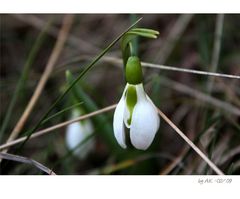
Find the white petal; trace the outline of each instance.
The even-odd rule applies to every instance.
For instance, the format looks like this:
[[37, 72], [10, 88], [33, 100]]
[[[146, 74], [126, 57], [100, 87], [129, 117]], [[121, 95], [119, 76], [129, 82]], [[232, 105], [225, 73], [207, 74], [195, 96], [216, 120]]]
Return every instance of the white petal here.
[[160, 120], [156, 109], [150, 98], [145, 94], [142, 84], [136, 86], [137, 88], [137, 95], [138, 99], [134, 109], [133, 111], [132, 120], [130, 131], [130, 135], [131, 143], [138, 149], [146, 150], [151, 144], [159, 127], [160, 123]]
[[93, 149], [94, 145], [94, 140], [92, 139], [90, 139], [76, 149], [77, 146], [83, 141], [93, 132], [93, 127], [89, 120], [88, 122], [87, 120], [83, 122], [85, 123], [77, 122], [73, 123], [67, 126], [66, 141], [67, 147], [71, 150], [75, 149], [73, 152], [73, 154], [81, 159], [85, 158], [88, 153]]
[[114, 134], [117, 141], [121, 147], [126, 148], [125, 137], [124, 121], [123, 121], [125, 105], [125, 102], [124, 97], [125, 99], [124, 93], [118, 104], [115, 110], [114, 115], [113, 122]]

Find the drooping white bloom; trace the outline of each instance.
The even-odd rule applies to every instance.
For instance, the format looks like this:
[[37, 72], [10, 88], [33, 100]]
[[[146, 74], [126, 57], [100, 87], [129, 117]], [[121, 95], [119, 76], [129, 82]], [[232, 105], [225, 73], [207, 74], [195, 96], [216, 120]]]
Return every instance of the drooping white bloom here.
[[[93, 126], [90, 120], [83, 120], [85, 121], [81, 121], [73, 123], [67, 126], [66, 133], [66, 144], [69, 150], [74, 150], [73, 153], [74, 155], [80, 159], [81, 159], [85, 158], [90, 151], [94, 148], [94, 140], [90, 138], [84, 143], [80, 146], [78, 146], [80, 143], [84, 141], [87, 137], [93, 133]], [[78, 110], [74, 110], [71, 117], [72, 119], [80, 116], [80, 111]]]
[[[151, 144], [160, 125], [160, 120], [155, 106], [151, 100], [144, 91], [143, 84], [141, 83], [134, 85], [127, 83], [122, 96], [116, 108], [114, 115], [113, 128], [114, 126], [114, 134], [117, 140], [121, 147], [125, 148], [127, 147], [126, 142], [127, 136], [131, 137], [130, 138], [131, 143], [136, 149], [146, 150]], [[129, 129], [129, 136], [126, 131], [125, 127]]]

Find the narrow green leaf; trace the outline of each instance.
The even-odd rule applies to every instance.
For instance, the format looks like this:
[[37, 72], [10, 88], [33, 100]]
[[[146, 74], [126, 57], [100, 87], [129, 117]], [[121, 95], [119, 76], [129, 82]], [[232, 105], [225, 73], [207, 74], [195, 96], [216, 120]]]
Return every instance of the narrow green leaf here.
[[43, 121], [41, 124], [42, 125], [48, 121], [66, 112], [76, 107], [78, 107], [78, 106], [83, 104], [83, 102], [81, 102], [76, 104], [75, 104], [64, 109], [52, 115], [44, 120]]
[[156, 39], [157, 37], [157, 35], [145, 32], [141, 32], [133, 31], [132, 30], [130, 31], [126, 34], [131, 35], [132, 34], [138, 36], [142, 36], [143, 37]]
[[135, 28], [131, 29], [131, 31], [140, 32], [153, 34], [157, 35], [161, 34], [157, 31], [152, 29], [142, 28]]

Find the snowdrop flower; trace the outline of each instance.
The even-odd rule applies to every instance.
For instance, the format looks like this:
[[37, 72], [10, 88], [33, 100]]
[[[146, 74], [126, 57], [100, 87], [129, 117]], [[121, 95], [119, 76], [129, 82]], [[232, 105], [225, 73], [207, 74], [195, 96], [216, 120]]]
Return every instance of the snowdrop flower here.
[[[88, 154], [94, 147], [94, 140], [90, 138], [84, 143], [81, 146], [77, 147], [80, 143], [86, 139], [87, 137], [93, 133], [93, 126], [90, 120], [83, 120], [85, 121], [81, 121], [73, 123], [67, 126], [66, 133], [66, 144], [69, 150], [74, 150], [73, 153], [74, 155], [80, 159], [84, 159]], [[73, 110], [71, 118], [73, 118], [72, 119], [80, 116], [81, 115], [79, 110], [75, 109], [76, 110]]]
[[159, 127], [160, 123], [160, 119], [154, 104], [145, 92], [142, 81], [142, 71], [140, 61], [137, 57], [130, 57], [127, 62], [126, 67], [126, 76], [127, 84], [125, 88], [122, 96], [115, 110], [113, 122], [114, 134], [117, 141], [121, 147], [126, 148], [127, 146], [126, 142], [130, 141], [133, 146], [138, 149], [142, 150], [146, 150], [151, 144]]

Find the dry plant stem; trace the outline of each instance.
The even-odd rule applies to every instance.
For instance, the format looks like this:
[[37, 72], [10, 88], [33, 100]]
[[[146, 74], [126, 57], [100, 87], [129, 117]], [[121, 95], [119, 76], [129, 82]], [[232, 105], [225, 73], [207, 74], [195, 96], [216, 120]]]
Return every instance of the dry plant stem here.
[[[240, 79], [240, 76], [238, 75], [225, 74], [221, 73], [212, 72], [197, 70], [189, 69], [181, 67], [182, 68], [178, 67], [164, 65], [156, 64], [145, 62], [141, 62], [142, 66], [145, 67], [153, 68], [170, 71], [184, 72], [187, 73], [195, 74], [208, 76], [212, 76], [224, 78], [236, 79]], [[110, 56], [104, 56], [101, 61], [111, 63], [118, 67], [122, 67], [123, 63], [122, 64], [122, 59]], [[92, 58], [87, 55], [83, 55], [75, 59], [73, 60], [75, 61], [69, 61], [61, 65], [62, 68], [63, 67], [65, 65], [70, 64], [84, 60], [90, 60], [88, 59]], [[61, 71], [62, 69], [61, 67]]]
[[32, 165], [44, 172], [50, 175], [56, 175], [53, 171], [48, 168], [40, 163], [32, 159], [25, 157], [11, 154], [7, 153], [4, 153], [0, 152], [0, 158], [2, 159], [6, 159], [8, 160], [20, 162]]
[[240, 79], [240, 76], [238, 75], [234, 75], [218, 73], [205, 71], [196, 70], [183, 68], [176, 67], [163, 65], [154, 64], [150, 63], [142, 62], [142, 65], [146, 67], [162, 69], [162, 70], [175, 71], [189, 73], [195, 74], [204, 75], [212, 76], [225, 78]]
[[182, 34], [191, 20], [193, 16], [192, 14], [182, 14], [177, 20], [170, 31], [169, 30], [169, 34], [165, 40], [165, 41], [159, 52], [156, 60], [160, 63], [165, 63], [169, 56], [173, 50], [175, 46], [175, 45], [182, 35]]
[[195, 145], [181, 130], [166, 116], [162, 111], [158, 109], [158, 112], [161, 117], [178, 133], [187, 143], [201, 158], [214, 170], [218, 175], [224, 175], [224, 174], [210, 159]]
[[[64, 46], [66, 40], [73, 21], [73, 15], [66, 15], [63, 20], [63, 24], [60, 32], [59, 33], [56, 43], [52, 52], [49, 59], [44, 72], [41, 77], [35, 90], [25, 110], [15, 127], [11, 133], [7, 141], [8, 142], [10, 142], [16, 138], [23, 127], [26, 121], [34, 107], [51, 73], [57, 61]], [[8, 151], [3, 151], [6, 152]]]
[[[212, 72], [216, 72], [219, 60], [220, 51], [221, 47], [221, 41], [223, 29], [224, 18], [224, 14], [219, 14], [217, 15], [216, 24], [215, 35], [213, 51], [211, 63], [210, 70]], [[214, 78], [210, 76], [207, 87], [209, 93], [211, 93], [213, 86]]]
[[[93, 112], [76, 118], [65, 122], [63, 122], [54, 126], [38, 131], [32, 134], [32, 136], [28, 139], [32, 139], [46, 134], [54, 130], [61, 128], [70, 124], [76, 122], [92, 117], [99, 114], [113, 110], [117, 105], [115, 104], [110, 106], [109, 106], [99, 110]], [[27, 136], [25, 136], [18, 139], [12, 141], [8, 143], [6, 143], [0, 146], [0, 151], [8, 148], [19, 143], [24, 142], [27, 138]]]
[[[212, 76], [226, 78], [236, 79], [240, 79], [240, 76], [238, 75], [234, 75], [218, 73], [205, 71], [189, 69], [171, 66], [155, 64], [151, 63], [143, 62], [141, 62], [142, 66], [145, 67], [160, 69], [162, 70], [175, 71], [188, 73], [201, 75]], [[118, 58], [106, 56], [103, 60], [114, 64], [118, 64], [122, 66], [122, 60]]]

